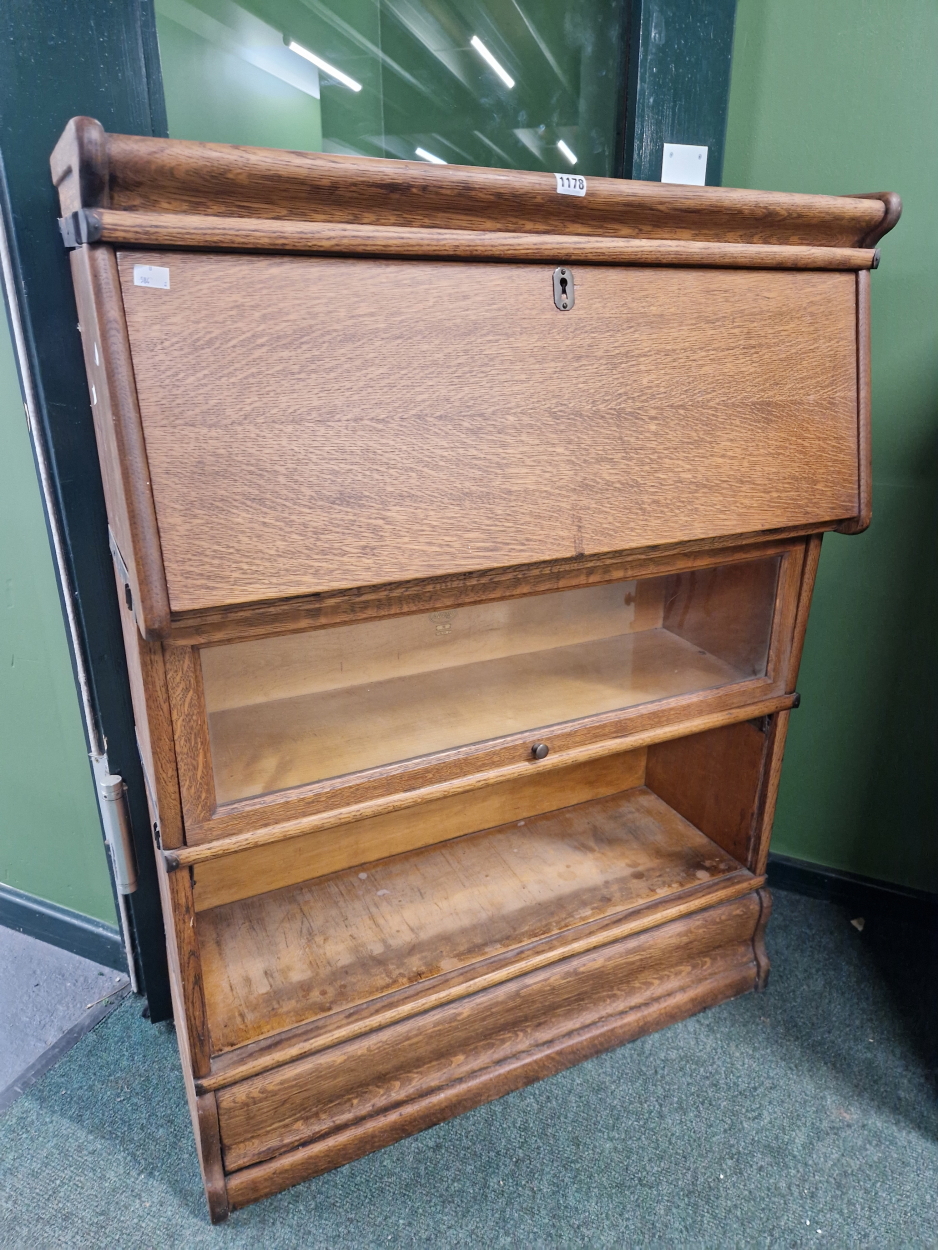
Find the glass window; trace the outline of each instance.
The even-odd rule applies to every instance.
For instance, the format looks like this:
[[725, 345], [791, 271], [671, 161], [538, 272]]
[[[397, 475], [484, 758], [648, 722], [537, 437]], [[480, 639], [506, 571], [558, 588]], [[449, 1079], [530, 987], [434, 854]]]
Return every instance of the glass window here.
[[222, 803], [508, 735], [529, 732], [602, 713], [719, 687], [765, 674], [778, 571], [778, 557], [679, 574], [578, 589], [203, 648], [201, 658], [217, 799]]
[[155, 0], [170, 136], [180, 138], [446, 163], [613, 176], [616, 164], [617, 132], [624, 92], [627, 4], [619, 0], [340, 0]]

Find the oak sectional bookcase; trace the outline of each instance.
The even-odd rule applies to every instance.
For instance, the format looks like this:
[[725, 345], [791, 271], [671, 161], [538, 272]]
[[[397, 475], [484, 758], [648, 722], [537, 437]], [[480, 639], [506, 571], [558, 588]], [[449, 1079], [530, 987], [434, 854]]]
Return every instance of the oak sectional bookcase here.
[[899, 216], [894, 194], [837, 198], [586, 179], [584, 195], [561, 194], [554, 176], [107, 135], [92, 119], [70, 121], [51, 159], [73, 275], [162, 894], [182, 1064], [212, 1219], [627, 1040], [765, 983], [765, 866], [782, 755], [823, 531], [861, 531], [870, 519], [868, 287], [877, 241]]

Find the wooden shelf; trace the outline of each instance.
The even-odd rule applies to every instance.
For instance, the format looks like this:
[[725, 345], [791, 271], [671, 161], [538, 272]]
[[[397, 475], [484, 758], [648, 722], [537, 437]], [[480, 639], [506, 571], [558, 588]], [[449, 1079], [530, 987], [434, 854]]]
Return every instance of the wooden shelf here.
[[735, 682], [751, 676], [663, 627], [562, 646], [211, 712], [209, 722], [217, 801], [223, 803], [443, 750]]
[[198, 914], [198, 925], [208, 1016], [214, 1052], [225, 1051], [399, 990], [740, 871], [739, 863], [642, 785], [631, 790], [218, 907]]

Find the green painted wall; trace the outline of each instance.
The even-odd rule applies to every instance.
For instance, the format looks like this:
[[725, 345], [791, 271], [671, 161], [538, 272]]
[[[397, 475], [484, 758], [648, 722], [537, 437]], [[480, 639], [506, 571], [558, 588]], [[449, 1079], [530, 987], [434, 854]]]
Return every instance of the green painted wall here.
[[114, 905], [53, 564], [10, 337], [5, 321], [0, 327], [0, 637], [0, 882], [106, 921], [116, 924]]
[[803, 707], [793, 715], [772, 847], [781, 853], [925, 889], [938, 890], [938, 442], [938, 6], [931, 0], [739, 0], [724, 173], [724, 185], [833, 194], [890, 189], [904, 197], [903, 219], [882, 244], [882, 266], [872, 277], [874, 520], [865, 535], [826, 537], [800, 679]]
[[203, 0], [200, 9], [181, 0], [157, 0], [157, 27], [170, 136], [177, 138], [299, 150], [321, 150], [322, 140], [320, 101], [235, 54], [243, 35], [237, 28], [238, 18], [249, 16], [236, 5]]

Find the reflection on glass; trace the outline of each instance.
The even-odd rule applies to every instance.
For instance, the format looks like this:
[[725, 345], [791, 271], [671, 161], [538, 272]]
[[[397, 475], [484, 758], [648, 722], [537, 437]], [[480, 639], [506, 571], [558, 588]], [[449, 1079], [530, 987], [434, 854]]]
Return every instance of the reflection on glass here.
[[779, 560], [773, 558], [638, 581], [630, 581], [203, 648], [201, 660], [217, 799], [226, 802], [513, 734], [522, 734], [606, 712], [728, 685], [765, 674]]
[[173, 137], [445, 163], [514, 168], [613, 176], [624, 63], [627, 4], [622, 0], [240, 0], [155, 0], [170, 133]]

